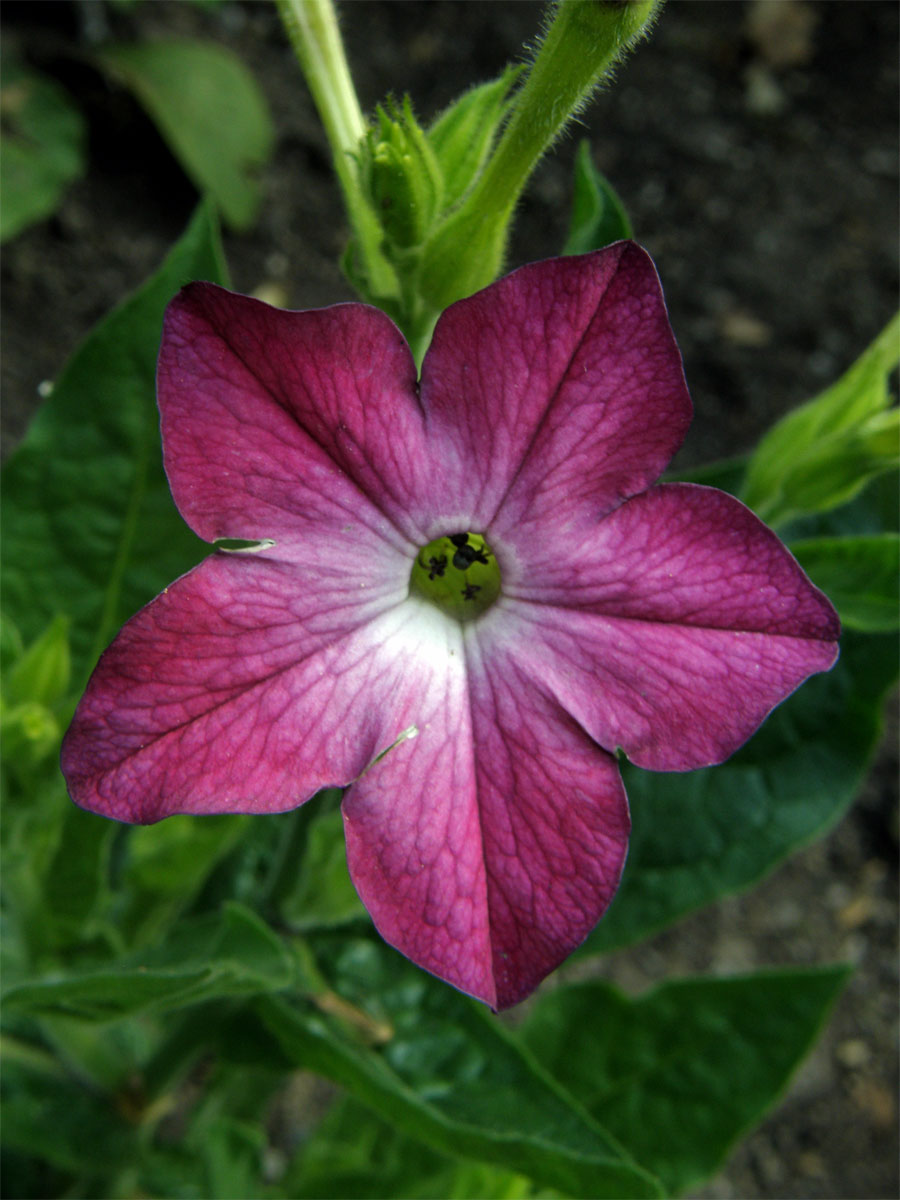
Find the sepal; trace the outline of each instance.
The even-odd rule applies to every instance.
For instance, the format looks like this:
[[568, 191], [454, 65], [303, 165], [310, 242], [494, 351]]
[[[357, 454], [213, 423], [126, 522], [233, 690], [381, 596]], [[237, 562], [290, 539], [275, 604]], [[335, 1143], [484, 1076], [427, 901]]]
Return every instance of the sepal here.
[[468, 90], [440, 115], [427, 131], [427, 137], [440, 165], [444, 187], [444, 208], [447, 212], [464, 197], [479, 175], [491, 151], [512, 104], [510, 91], [524, 68], [510, 65], [497, 79]]

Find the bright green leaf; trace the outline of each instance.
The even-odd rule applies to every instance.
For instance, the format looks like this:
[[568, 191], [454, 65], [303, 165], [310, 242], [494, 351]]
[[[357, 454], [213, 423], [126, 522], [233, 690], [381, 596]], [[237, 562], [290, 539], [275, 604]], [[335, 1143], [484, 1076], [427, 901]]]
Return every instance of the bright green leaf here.
[[845, 627], [870, 632], [886, 632], [900, 627], [900, 538], [895, 532], [866, 536], [810, 539], [791, 543], [791, 550], [814, 583], [827, 594], [837, 609]]
[[4, 57], [0, 93], [0, 113], [3, 127], [0, 136], [0, 240], [6, 240], [27, 226], [48, 216], [56, 210], [67, 185], [82, 175], [85, 167], [85, 122], [63, 88], [53, 80]]
[[201, 192], [210, 191], [228, 224], [239, 230], [251, 226], [261, 200], [255, 173], [270, 156], [274, 135], [265, 99], [244, 64], [225, 47], [196, 40], [105, 46], [96, 55], [100, 67], [132, 90], [159, 128], [176, 157]]
[[580, 254], [602, 248], [616, 241], [633, 237], [633, 230], [622, 203], [612, 186], [593, 164], [589, 141], [584, 140], [580, 144], [576, 158], [572, 209], [569, 232], [563, 251], [565, 255]]
[[831, 826], [852, 802], [881, 734], [881, 701], [897, 676], [896, 643], [892, 636], [847, 633], [842, 638], [840, 659], [831, 672], [813, 677], [778, 708], [751, 741], [723, 765], [682, 774], [657, 774], [623, 764], [623, 774], [631, 806], [633, 828], [623, 881], [609, 911], [578, 953], [606, 952], [639, 940], [699, 906], [755, 883], [789, 854]]
[[819, 396], [800, 406], [777, 423], [761, 441], [749, 463], [741, 497], [766, 521], [777, 524], [802, 515], [827, 510], [852, 499], [874, 476], [897, 466], [899, 440], [897, 410], [888, 411], [891, 401], [886, 380], [900, 359], [900, 313], [843, 376]]
[[535, 1055], [605, 1127], [611, 1130], [643, 1166], [659, 1176], [671, 1196], [707, 1178], [718, 1168], [732, 1144], [770, 1108], [813, 1043], [850, 973], [845, 967], [772, 972], [729, 979], [672, 980], [633, 1000], [603, 982], [590, 982], [559, 989], [539, 999], [521, 1029], [521, 1036]]
[[155, 371], [163, 309], [181, 285], [195, 278], [226, 282], [218, 240], [209, 211], [203, 206], [160, 269], [141, 290], [99, 324], [74, 355], [3, 472], [2, 532], [4, 549], [2, 575], [4, 604], [27, 640], [38, 636], [64, 603], [70, 617], [73, 676], [79, 688], [101, 652], [123, 621], [202, 556], [205, 548], [182, 521], [173, 504], [162, 465], [155, 394]]

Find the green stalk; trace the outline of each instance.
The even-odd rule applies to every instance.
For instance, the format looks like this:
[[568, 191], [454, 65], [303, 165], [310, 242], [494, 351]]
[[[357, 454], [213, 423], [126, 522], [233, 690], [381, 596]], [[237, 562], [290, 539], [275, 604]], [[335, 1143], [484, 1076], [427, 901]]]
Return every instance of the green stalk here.
[[367, 128], [358, 100], [343, 47], [335, 11], [331, 0], [276, 0], [279, 13], [304, 74], [331, 147], [335, 169], [343, 192], [347, 210], [365, 266], [365, 271], [376, 293], [387, 296], [397, 293], [397, 281], [393, 270], [380, 250], [382, 234], [379, 224], [362, 191], [357, 173], [356, 156]]
[[614, 63], [648, 29], [661, 0], [635, 0], [629, 3], [605, 3], [601, 0], [560, 0], [557, 14], [544, 39], [500, 141], [475, 189], [480, 198], [492, 197], [491, 203], [510, 213], [534, 167], [593, 92], [604, 81]]
[[605, 81], [615, 63], [647, 31], [663, 0], [633, 0], [623, 3], [606, 0], [559, 0], [555, 15], [515, 103], [508, 124], [493, 155], [461, 208], [451, 215], [427, 247], [421, 277], [425, 301], [437, 311], [493, 281], [502, 269], [508, 231], [515, 205], [535, 165], [598, 86]]

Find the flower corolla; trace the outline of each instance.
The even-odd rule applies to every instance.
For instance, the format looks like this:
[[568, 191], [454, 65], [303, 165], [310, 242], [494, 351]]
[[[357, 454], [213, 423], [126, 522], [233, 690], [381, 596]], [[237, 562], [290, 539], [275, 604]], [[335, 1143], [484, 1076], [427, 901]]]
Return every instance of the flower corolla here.
[[721, 762], [809, 675], [833, 665], [839, 628], [834, 610], [771, 531], [733, 496], [689, 483], [654, 485], [686, 434], [692, 409], [654, 265], [641, 248], [625, 241], [595, 253], [529, 264], [444, 312], [437, 324], [419, 379], [403, 335], [382, 312], [357, 302], [306, 312], [285, 312], [209, 284], [190, 284], [168, 306], [157, 372], [165, 467], [179, 512], [201, 539], [250, 541], [253, 554], [218, 550], [133, 616], [101, 658], [64, 741], [62, 765], [75, 803], [120, 821], [150, 823], [176, 813], [273, 813], [295, 808], [326, 786], [346, 786], [343, 811], [350, 876], [381, 935], [416, 963], [498, 1009], [520, 1001], [586, 937], [611, 902], [625, 861], [630, 817], [615, 754], [647, 769], [681, 771]]

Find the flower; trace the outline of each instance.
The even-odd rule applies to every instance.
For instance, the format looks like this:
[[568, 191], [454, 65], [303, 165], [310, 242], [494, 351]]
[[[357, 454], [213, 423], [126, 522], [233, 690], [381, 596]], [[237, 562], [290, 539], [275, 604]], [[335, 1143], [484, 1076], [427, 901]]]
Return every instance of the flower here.
[[615, 751], [645, 768], [680, 771], [721, 762], [809, 675], [833, 665], [839, 628], [835, 612], [770, 530], [732, 496], [689, 484], [653, 485], [685, 436], [692, 409], [653, 263], [638, 246], [624, 241], [599, 252], [527, 265], [446, 311], [439, 320], [417, 384], [414, 361], [399, 331], [382, 312], [358, 303], [287, 313], [205, 283], [186, 286], [167, 310], [157, 377], [164, 455], [173, 497], [186, 522], [204, 540], [248, 539], [254, 554], [218, 551], [170, 586], [125, 625], [96, 668], [63, 744], [62, 767], [75, 803], [120, 821], [150, 823], [175, 813], [280, 812], [301, 804], [326, 785], [349, 785], [343, 805], [349, 869], [381, 936], [421, 966], [498, 1009], [519, 1002], [587, 936], [616, 891], [626, 853], [630, 818]]

